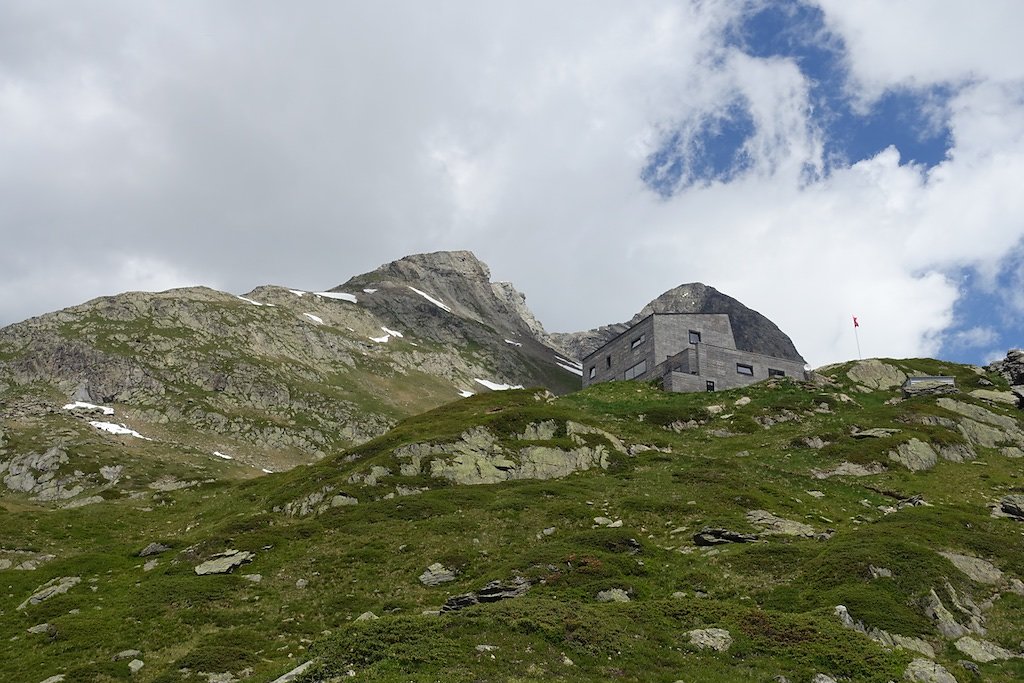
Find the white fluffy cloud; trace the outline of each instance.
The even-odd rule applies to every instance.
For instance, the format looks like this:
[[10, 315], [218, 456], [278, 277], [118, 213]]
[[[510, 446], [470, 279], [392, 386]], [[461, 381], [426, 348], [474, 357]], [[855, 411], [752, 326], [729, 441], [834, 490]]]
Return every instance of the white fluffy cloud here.
[[[864, 354], [902, 356], [934, 353], [953, 318], [957, 268], [976, 267], [993, 277], [1024, 234], [1024, 201], [1016, 187], [1024, 171], [1024, 53], [1010, 33], [1021, 23], [1016, 3], [954, 4], [937, 11], [935, 3], [823, 3], [829, 25], [845, 39], [857, 94], [865, 103], [892, 86], [968, 82], [947, 107], [954, 145], [947, 161], [929, 170], [901, 164], [895, 149], [809, 182], [806, 170], [822, 167], [822, 138], [810, 119], [809, 84], [793, 60], [753, 58], [724, 43], [723, 32], [747, 7], [737, 3], [675, 3], [648, 3], [301, 3], [108, 3], [105, 12], [76, 4], [7, 3], [0, 11], [0, 232], [0, 324], [116, 290], [200, 283], [241, 291], [268, 282], [320, 289], [410, 252], [468, 247], [528, 294], [529, 303], [549, 329], [579, 329], [626, 319], [655, 295], [682, 282], [703, 280], [766, 314], [786, 330], [813, 365], [855, 355], [849, 315], [858, 314]], [[640, 171], [665, 134], [715, 115], [739, 100], [747, 106], [757, 131], [747, 144], [753, 166], [734, 181], [693, 187], [664, 200], [641, 183]]]

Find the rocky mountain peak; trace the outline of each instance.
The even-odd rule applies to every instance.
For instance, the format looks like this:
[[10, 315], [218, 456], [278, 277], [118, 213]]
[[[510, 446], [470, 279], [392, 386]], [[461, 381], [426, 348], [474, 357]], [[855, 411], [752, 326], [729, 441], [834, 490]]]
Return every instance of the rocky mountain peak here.
[[[424, 293], [440, 301], [456, 315], [482, 322], [511, 335], [531, 336], [544, 343], [549, 342], [543, 327], [526, 305], [526, 297], [509, 282], [490, 282], [490, 268], [471, 251], [460, 250], [414, 254], [383, 265], [370, 272], [354, 277], [334, 290], [352, 292], [369, 289], [381, 290], [383, 295], [375, 298], [403, 322], [413, 322], [401, 299], [407, 299], [422, 307], [421, 293]], [[420, 293], [409, 295], [410, 288], [414, 288]]]

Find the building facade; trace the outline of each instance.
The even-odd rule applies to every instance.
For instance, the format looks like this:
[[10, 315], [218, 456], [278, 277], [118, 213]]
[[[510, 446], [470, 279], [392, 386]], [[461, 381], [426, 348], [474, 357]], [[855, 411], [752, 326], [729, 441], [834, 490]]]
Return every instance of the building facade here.
[[805, 380], [805, 365], [801, 362], [737, 350], [728, 314], [698, 314], [668, 313], [650, 315], [584, 358], [583, 386], [610, 381], [660, 379], [665, 390], [683, 392], [724, 390], [744, 386], [772, 377], [787, 376]]

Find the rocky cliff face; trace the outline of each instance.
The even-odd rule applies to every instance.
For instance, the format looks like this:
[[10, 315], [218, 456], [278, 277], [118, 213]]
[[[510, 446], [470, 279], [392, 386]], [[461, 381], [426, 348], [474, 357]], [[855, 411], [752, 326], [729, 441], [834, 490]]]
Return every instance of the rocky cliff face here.
[[682, 284], [664, 293], [643, 307], [630, 321], [604, 326], [587, 331], [572, 333], [555, 333], [551, 335], [552, 342], [572, 353], [577, 358], [582, 358], [633, 325], [652, 313], [729, 314], [738, 349], [800, 362], [805, 362], [790, 338], [766, 317], [712, 287], [699, 283]]

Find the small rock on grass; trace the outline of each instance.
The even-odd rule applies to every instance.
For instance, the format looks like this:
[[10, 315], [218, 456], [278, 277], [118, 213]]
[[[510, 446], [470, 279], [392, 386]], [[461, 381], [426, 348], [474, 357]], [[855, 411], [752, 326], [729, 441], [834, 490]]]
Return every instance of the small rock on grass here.
[[138, 659], [134, 659], [129, 662], [128, 666], [131, 673], [134, 674], [141, 670], [144, 666], [144, 662]]
[[922, 658], [917, 658], [912, 661], [905, 670], [904, 675], [905, 680], [923, 683], [957, 683], [955, 677], [947, 670], [939, 664], [928, 659]]
[[596, 599], [600, 602], [629, 602], [630, 600], [628, 593], [624, 590], [619, 588], [612, 588], [598, 593]]
[[454, 581], [456, 577], [456, 572], [443, 566], [441, 563], [434, 563], [427, 568], [419, 577], [419, 581], [426, 586], [436, 586], [442, 583]]
[[690, 644], [694, 645], [700, 649], [710, 649], [720, 652], [724, 652], [728, 650], [733, 641], [731, 635], [727, 630], [719, 628], [710, 628], [706, 629], [697, 629], [687, 632]]
[[366, 621], [378, 620], [379, 618], [371, 611], [367, 611], [358, 616], [355, 621], [359, 622]]

